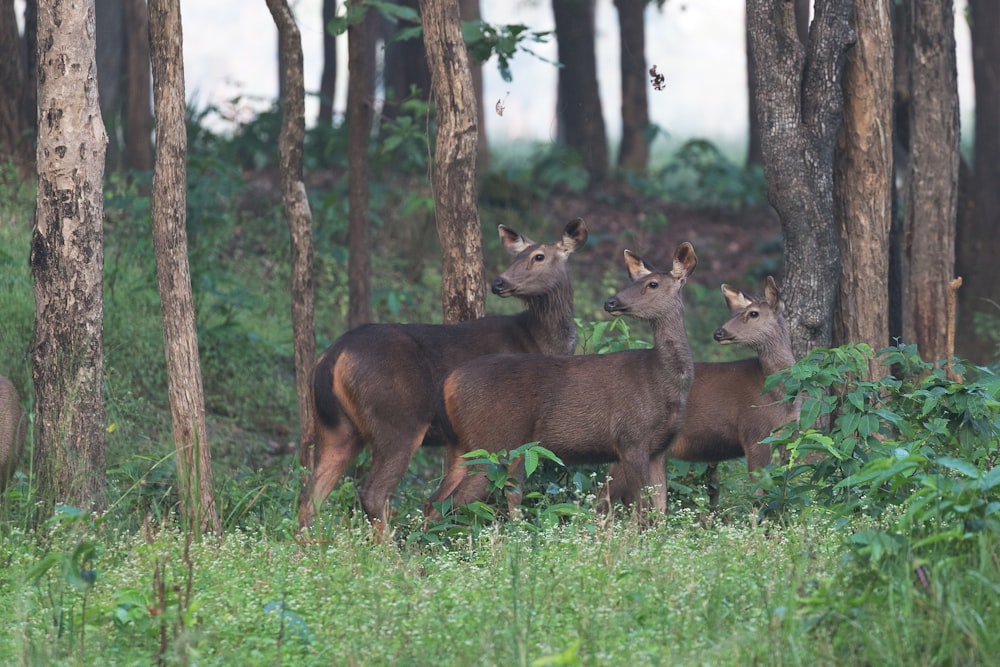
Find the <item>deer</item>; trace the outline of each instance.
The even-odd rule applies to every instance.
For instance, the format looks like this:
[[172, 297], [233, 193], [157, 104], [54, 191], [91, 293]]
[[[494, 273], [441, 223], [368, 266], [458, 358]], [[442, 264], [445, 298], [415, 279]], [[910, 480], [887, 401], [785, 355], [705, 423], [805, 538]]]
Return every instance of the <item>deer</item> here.
[[435, 418], [434, 399], [440, 382], [449, 371], [474, 358], [495, 353], [529, 353], [572, 354], [576, 347], [576, 327], [573, 308], [573, 290], [566, 260], [587, 241], [588, 229], [582, 218], [566, 223], [560, 241], [540, 244], [501, 224], [497, 227], [505, 252], [512, 258], [508, 267], [491, 284], [492, 293], [502, 298], [515, 297], [524, 302], [526, 309], [517, 314], [491, 316], [450, 324], [399, 323], [366, 324], [346, 332], [324, 351], [314, 366], [315, 443], [301, 452], [302, 464], [311, 471], [299, 495], [298, 523], [301, 530], [313, 524], [316, 512], [366, 446], [370, 448], [370, 469], [358, 490], [362, 508], [372, 526], [380, 535], [388, 523], [388, 500], [403, 477], [418, 446], [441, 444], [440, 428]]
[[27, 424], [22, 409], [18, 393], [14, 385], [5, 377], [0, 374], [0, 494], [2, 494], [8, 481], [12, 478], [22, 451], [25, 439]]
[[[754, 351], [756, 357], [727, 362], [703, 362], [694, 364], [694, 379], [688, 400], [686, 420], [680, 434], [654, 463], [651, 478], [656, 509], [665, 513], [667, 509], [666, 476], [666, 458], [674, 458], [691, 462], [712, 464], [706, 474], [711, 508], [718, 506], [717, 463], [745, 456], [749, 473], [771, 463], [773, 453], [770, 446], [761, 442], [776, 429], [799, 417], [800, 401], [786, 402], [781, 387], [763, 394], [765, 378], [795, 363], [788, 327], [783, 315], [784, 308], [780, 293], [773, 277], [767, 276], [763, 298], [752, 298], [724, 283], [721, 289], [732, 317], [713, 333], [714, 340], [723, 345], [743, 345]], [[612, 478], [624, 472], [613, 464], [608, 474]]]
[[661, 272], [627, 249], [624, 260], [632, 283], [605, 301], [604, 308], [609, 314], [647, 321], [653, 329], [653, 349], [636, 349], [597, 355], [499, 354], [478, 358], [451, 371], [444, 379], [438, 401], [439, 418], [446, 430], [445, 474], [437, 490], [424, 505], [427, 520], [441, 517], [435, 504], [450, 498], [454, 507], [485, 498], [489, 489], [485, 473], [462, 466], [464, 454], [481, 449], [494, 453], [536, 441], [568, 464], [616, 463], [620, 475], [612, 481], [615, 496], [644, 514], [642, 489], [650, 483], [651, 461], [661, 458], [682, 426], [695, 368], [685, 328], [681, 290], [698, 261], [692, 244], [685, 242], [677, 246], [670, 271]]

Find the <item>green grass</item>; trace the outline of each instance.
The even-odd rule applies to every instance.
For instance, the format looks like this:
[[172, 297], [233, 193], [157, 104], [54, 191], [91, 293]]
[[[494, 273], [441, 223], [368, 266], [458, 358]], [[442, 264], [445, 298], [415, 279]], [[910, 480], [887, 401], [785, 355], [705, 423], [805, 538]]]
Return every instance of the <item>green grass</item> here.
[[[0, 592], [6, 602], [0, 610], [0, 663], [120, 665], [151, 664], [164, 648], [167, 664], [328, 665], [648, 665], [985, 664], [1000, 646], [996, 559], [984, 558], [980, 568], [955, 577], [929, 570], [926, 584], [908, 572], [884, 572], [885, 581], [868, 596], [857, 596], [867, 586], [843, 550], [843, 527], [816, 513], [788, 525], [759, 525], [745, 518], [703, 525], [693, 513], [681, 512], [660, 526], [640, 533], [628, 522], [582, 518], [541, 532], [515, 523], [486, 530], [448, 548], [373, 544], [365, 527], [340, 527], [313, 541], [294, 541], [287, 524], [270, 531], [230, 530], [225, 537], [187, 545], [183, 534], [166, 527], [119, 534], [86, 521], [72, 521], [35, 535], [7, 530], [0, 551]], [[75, 569], [71, 562], [80, 545], [91, 545], [92, 557]], [[47, 557], [55, 564], [39, 572]]]

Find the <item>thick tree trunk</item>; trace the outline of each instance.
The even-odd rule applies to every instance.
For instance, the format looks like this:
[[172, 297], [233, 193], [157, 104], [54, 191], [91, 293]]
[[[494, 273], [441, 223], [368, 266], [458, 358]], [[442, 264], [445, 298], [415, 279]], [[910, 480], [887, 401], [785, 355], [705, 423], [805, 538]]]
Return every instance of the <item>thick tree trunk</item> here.
[[1000, 280], [994, 264], [1000, 255], [1000, 39], [1000, 4], [994, 0], [970, 0], [973, 74], [975, 86], [975, 127], [971, 216], [960, 214], [956, 242], [956, 272], [963, 277], [963, 286], [959, 293], [959, 316], [956, 341], [959, 355], [982, 365], [995, 360], [998, 350], [989, 336], [979, 334], [975, 325], [977, 314], [989, 316], [994, 323], [1000, 316]]
[[[834, 344], [863, 341], [877, 351], [890, 344], [888, 315], [889, 233], [892, 221], [892, 139], [893, 47], [889, 0], [856, 0], [853, 22], [858, 41], [849, 54], [844, 72], [844, 121], [839, 135], [835, 173], [835, 201], [840, 233], [841, 275], [837, 317], [835, 321]], [[879, 365], [873, 359], [869, 380], [882, 375]]]
[[161, 300], [169, 398], [173, 423], [179, 489], [183, 515], [195, 531], [221, 533], [221, 523], [217, 512], [212, 483], [211, 451], [207, 433], [206, 418], [186, 236], [186, 138], [182, 28], [179, 0], [149, 0], [150, 39], [156, 121], [156, 152], [151, 209], [159, 291]]
[[314, 301], [312, 219], [303, 178], [303, 159], [305, 128], [303, 57], [300, 32], [286, 0], [266, 0], [278, 30], [280, 48], [285, 55], [287, 95], [282, 101], [283, 120], [279, 143], [279, 158], [282, 175], [283, 202], [291, 238], [292, 292], [292, 317], [296, 383], [300, 429], [299, 450], [303, 457], [314, 440], [314, 411], [312, 373], [316, 358], [316, 347], [314, 325]]
[[124, 0], [124, 13], [126, 48], [126, 98], [124, 140], [124, 166], [126, 170], [147, 171], [153, 169], [153, 150], [152, 143], [153, 121], [151, 105], [151, 81], [148, 12], [146, 0]]
[[558, 45], [558, 55], [561, 66], [558, 75], [558, 99], [559, 139], [567, 146], [580, 153], [583, 163], [593, 183], [599, 183], [607, 179], [609, 166], [607, 138], [600, 97], [596, 64], [594, 15], [594, 0], [552, 0], [552, 5]]
[[[351, 329], [371, 321], [370, 252], [368, 141], [371, 129], [373, 111], [375, 66], [374, 42], [377, 27], [375, 10], [367, 7], [363, 21], [351, 25], [348, 29], [348, 82], [347, 109], [349, 182], [348, 186], [349, 216], [348, 236], [349, 254], [348, 268], [349, 292], [348, 322]], [[351, 0], [350, 4], [365, 6], [360, 0]]]
[[103, 206], [102, 189], [107, 138], [98, 103], [94, 0], [72, 3], [43, 3], [38, 15], [40, 78], [37, 162], [38, 176], [37, 206], [31, 252], [35, 301], [35, 338], [33, 361], [36, 419], [35, 453], [39, 471], [39, 493], [45, 513], [55, 502], [71, 504], [87, 511], [102, 510], [106, 502], [105, 459], [105, 410], [103, 398], [103, 307], [102, 284], [103, 260]]
[[649, 118], [647, 94], [648, 78], [645, 54], [644, 11], [647, 0], [615, 0], [619, 18], [621, 87], [622, 91], [622, 138], [617, 163], [619, 168], [642, 174], [647, 171], [649, 158], [649, 146], [648, 142]]
[[[754, 61], [750, 52], [749, 22], [747, 20], [745, 40], [748, 90], [748, 108], [749, 116], [748, 129], [747, 166], [755, 165], [762, 166], [763, 162], [760, 140], [760, 133], [756, 103], [757, 96], [755, 91], [757, 76], [754, 70]], [[804, 45], [808, 44], [808, 37], [810, 18], [810, 0], [794, 0], [796, 29], [800, 42]]]
[[457, 4], [452, 0], [420, 0], [425, 46], [431, 74], [437, 131], [433, 170], [436, 220], [442, 249], [442, 297], [444, 322], [453, 322], [482, 317], [485, 313], [485, 278], [479, 215], [475, 190], [477, 139], [476, 104], [467, 52], [462, 36]]
[[337, 36], [331, 33], [329, 29], [330, 22], [336, 17], [337, 7], [337, 0], [322, 0], [323, 54], [319, 106], [317, 121], [318, 125], [332, 126], [333, 120], [333, 112], [337, 78], [337, 59], [336, 46]]
[[904, 31], [907, 37], [904, 43], [910, 52], [909, 159], [904, 195], [904, 220], [903, 235], [904, 259], [903, 330], [905, 342], [916, 343], [924, 359], [934, 361], [950, 356], [947, 337], [949, 285], [954, 275], [955, 229], [957, 201], [959, 152], [959, 122], [953, 5], [950, 0], [913, 0], [906, 5]]
[[780, 216], [784, 239], [785, 280], [782, 292], [788, 306], [788, 319], [795, 357], [799, 358], [812, 348], [832, 343], [832, 322], [840, 273], [839, 245], [833, 199], [833, 162], [836, 140], [842, 118], [841, 75], [847, 52], [855, 37], [849, 23], [851, 0], [817, 0], [816, 13], [807, 49], [798, 38], [794, 4], [779, 0], [747, 0], [751, 58], [757, 75], [756, 101], [768, 198]]

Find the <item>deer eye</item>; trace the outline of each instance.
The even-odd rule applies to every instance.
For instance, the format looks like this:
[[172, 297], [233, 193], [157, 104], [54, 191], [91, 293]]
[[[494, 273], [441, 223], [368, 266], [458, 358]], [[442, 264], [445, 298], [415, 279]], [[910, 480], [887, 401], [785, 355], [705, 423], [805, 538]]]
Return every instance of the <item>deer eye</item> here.
[[657, 281], [649, 281], [651, 282], [647, 283], [647, 288], [651, 289], [655, 289], [658, 288], [659, 284]]
[[545, 260], [545, 255], [542, 253], [537, 253], [532, 259], [536, 262], [541, 262]]
[[759, 315], [759, 311], [755, 310], [750, 310], [752, 311], [749, 311], [748, 315], [751, 319], [755, 319], [760, 316]]

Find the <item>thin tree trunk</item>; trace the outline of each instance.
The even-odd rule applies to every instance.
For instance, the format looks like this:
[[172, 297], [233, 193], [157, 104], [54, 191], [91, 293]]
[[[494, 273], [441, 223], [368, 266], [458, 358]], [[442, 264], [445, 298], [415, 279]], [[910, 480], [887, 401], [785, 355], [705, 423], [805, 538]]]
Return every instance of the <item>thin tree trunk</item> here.
[[[372, 320], [370, 277], [369, 188], [368, 145], [373, 113], [375, 63], [374, 42], [376, 24], [376, 11], [368, 6], [362, 21], [352, 24], [348, 29], [348, 86], [347, 109], [348, 142], [349, 258], [348, 264], [349, 292], [348, 324], [352, 329]], [[363, 0], [350, 0], [350, 5], [366, 6]]]
[[619, 16], [621, 86], [622, 90], [622, 138], [617, 163], [620, 168], [642, 174], [647, 171], [649, 156], [648, 132], [649, 128], [649, 118], [647, 94], [648, 77], [645, 54], [644, 10], [647, 0], [614, 0]]
[[475, 188], [477, 139], [476, 104], [467, 51], [463, 40], [457, 3], [452, 0], [420, 0], [425, 46], [431, 73], [437, 132], [433, 170], [436, 220], [442, 248], [442, 301], [444, 322], [454, 322], [482, 317], [485, 313], [485, 278], [479, 215]]
[[103, 206], [102, 189], [107, 138], [98, 103], [94, 0], [72, 3], [43, 3], [38, 15], [40, 78], [37, 162], [38, 176], [37, 205], [31, 252], [35, 302], [35, 337], [33, 361], [36, 419], [35, 449], [39, 472], [39, 491], [44, 515], [55, 502], [70, 504], [86, 511], [102, 510], [106, 503], [105, 458], [105, 408], [103, 398], [103, 306], [102, 283], [103, 261]]
[[110, 173], [122, 168], [123, 90], [125, 83], [125, 58], [124, 48], [125, 38], [123, 26], [123, 0], [95, 0], [98, 78], [101, 110], [109, 138], [107, 154], [107, 168]]
[[126, 47], [126, 101], [124, 138], [125, 142], [124, 165], [126, 170], [149, 171], [153, 166], [153, 155], [152, 142], [153, 122], [151, 104], [151, 82], [148, 14], [146, 0], [124, 0], [124, 12]]
[[834, 209], [833, 164], [836, 141], [842, 119], [843, 103], [840, 81], [846, 54], [855, 36], [849, 25], [851, 0], [816, 0], [816, 13], [808, 45], [803, 47], [797, 32], [795, 5], [781, 0], [747, 0], [751, 56], [757, 77], [756, 102], [769, 200], [780, 216], [784, 239], [785, 282], [782, 291], [788, 305], [788, 320], [795, 357], [800, 358], [813, 347], [831, 345], [832, 322], [840, 273], [839, 243]]
[[207, 436], [206, 415], [199, 356], [185, 223], [186, 213], [186, 138], [182, 28], [179, 0], [149, 0], [150, 39], [156, 121], [156, 151], [151, 209], [159, 291], [163, 316], [163, 329], [170, 405], [173, 423], [179, 489], [183, 515], [194, 531], [222, 533], [212, 485], [211, 450]]
[[598, 85], [595, 45], [594, 0], [551, 0], [556, 29], [559, 60], [561, 64], [558, 76], [558, 102], [559, 138], [565, 145], [579, 153], [592, 182], [599, 183], [607, 179], [609, 167], [607, 137]]
[[[892, 219], [892, 159], [893, 42], [889, 0], [856, 0], [853, 23], [858, 42], [849, 54], [844, 72], [844, 121], [839, 135], [835, 176], [835, 200], [840, 233], [841, 273], [837, 317], [835, 321], [834, 344], [863, 341], [877, 351], [890, 344], [888, 313], [889, 235]], [[876, 360], [872, 360], [868, 379], [880, 377], [883, 370]]]
[[322, 0], [323, 52], [322, 70], [321, 74], [319, 108], [317, 120], [317, 124], [329, 127], [333, 125], [333, 112], [337, 78], [337, 59], [336, 46], [337, 36], [331, 33], [329, 29], [330, 22], [336, 17], [337, 7], [337, 0]]
[[953, 5], [951, 0], [913, 0], [907, 4], [905, 31], [908, 37], [905, 43], [910, 52], [910, 99], [909, 110], [910, 156], [905, 188], [903, 246], [905, 250], [904, 265], [904, 341], [916, 343], [923, 358], [930, 361], [942, 360], [951, 353], [947, 345], [948, 314], [944, 305], [949, 297], [949, 285], [954, 276], [955, 228], [957, 204], [959, 149], [959, 126]]
[[[490, 156], [486, 125], [482, 64], [470, 58], [470, 68], [472, 79], [472, 84], [475, 95], [478, 133], [477, 138], [477, 155], [476, 162], [480, 171], [486, 168], [490, 162]], [[481, 19], [480, 0], [459, 0], [459, 9], [462, 22], [477, 21]]]
[[266, 0], [279, 32], [279, 42], [287, 69], [286, 76], [286, 97], [282, 100], [283, 120], [279, 143], [279, 158], [282, 175], [283, 203], [291, 237], [292, 293], [292, 318], [297, 396], [300, 427], [299, 450], [303, 463], [307, 463], [306, 454], [314, 440], [314, 412], [312, 372], [316, 359], [316, 347], [314, 327], [314, 298], [312, 220], [303, 177], [303, 159], [305, 128], [303, 57], [300, 32], [286, 0]]
[[1000, 39], [1000, 4], [994, 0], [970, 0], [973, 74], [975, 87], [975, 130], [971, 206], [966, 204], [960, 209], [957, 233], [956, 266], [964, 282], [959, 294], [959, 315], [957, 342], [959, 355], [983, 365], [995, 360], [998, 351], [995, 342], [977, 330], [976, 323], [977, 316], [987, 315], [994, 323], [1000, 316], [1000, 280], [994, 263], [1000, 254]]
[[0, 89], [6, 93], [0, 98], [0, 164], [11, 162], [16, 166], [22, 177], [27, 178], [33, 170], [34, 160], [31, 151], [30, 133], [31, 121], [23, 99], [25, 91], [26, 73], [22, 47], [22, 40], [18, 29], [14, 4], [14, 0], [1, 0], [0, 5], [0, 53], [6, 54], [0, 61]]

